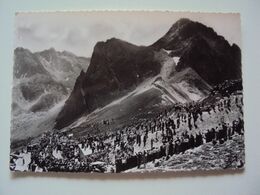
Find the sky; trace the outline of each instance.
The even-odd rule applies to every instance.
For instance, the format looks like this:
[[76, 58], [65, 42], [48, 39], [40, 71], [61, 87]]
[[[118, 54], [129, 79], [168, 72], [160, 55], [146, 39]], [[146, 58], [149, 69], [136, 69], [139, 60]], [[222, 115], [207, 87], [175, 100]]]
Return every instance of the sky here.
[[79, 56], [91, 57], [95, 44], [99, 41], [105, 41], [110, 38], [115, 37], [132, 43], [138, 45], [150, 45], [163, 36], [178, 19], [183, 18], [188, 18], [194, 21], [200, 22], [212, 28], [220, 35], [224, 36], [227, 41], [231, 44], [235, 43], [241, 47], [240, 14], [203, 13], [158, 11], [156, 12], [149, 11], [145, 12], [139, 11], [132, 12], [128, 11], [87, 11], [85, 12], [38, 12], [16, 13], [15, 22], [15, 47], [24, 47], [34, 52], [48, 49], [52, 47], [59, 51], [69, 51]]

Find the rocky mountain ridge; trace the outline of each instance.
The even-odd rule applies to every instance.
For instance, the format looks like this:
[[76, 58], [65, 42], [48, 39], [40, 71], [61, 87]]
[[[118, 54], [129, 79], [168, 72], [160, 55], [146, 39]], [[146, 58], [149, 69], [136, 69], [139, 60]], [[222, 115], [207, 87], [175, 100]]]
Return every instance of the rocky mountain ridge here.
[[[179, 19], [163, 37], [150, 46], [137, 46], [115, 38], [110, 39], [105, 42], [98, 42], [95, 47], [92, 55], [89, 68], [85, 73], [83, 70], [77, 80], [74, 88], [57, 118], [55, 128], [60, 129], [69, 125], [78, 118], [84, 114], [88, 114], [97, 109], [101, 108], [135, 90], [142, 83], [160, 74], [167, 61], [170, 72], [167, 79], [163, 79], [167, 84], [166, 90], [161, 86], [161, 92], [166, 93], [170, 90], [173, 94], [175, 90], [181, 95], [190, 93], [190, 96], [203, 92], [203, 97], [207, 94], [210, 88], [226, 80], [241, 79], [241, 55], [239, 47], [234, 44], [230, 45], [223, 37], [218, 35], [214, 30], [200, 23], [192, 21], [188, 19]], [[186, 79], [179, 78], [178, 83], [181, 85], [180, 90], [172, 89], [174, 84], [174, 77], [180, 72], [185, 72], [186, 68], [192, 71], [186, 71], [189, 76], [182, 76]], [[180, 59], [177, 63], [172, 59]], [[162, 60], [163, 57], [168, 60]], [[148, 104], [150, 102], [143, 102]]]
[[26, 137], [34, 135], [35, 131], [39, 131], [40, 132], [49, 128], [53, 128], [54, 121], [64, 101], [70, 93], [81, 70], [87, 69], [88, 63], [89, 62], [88, 58], [79, 57], [69, 52], [65, 51], [61, 52], [57, 51], [53, 48], [39, 52], [32, 52], [29, 50], [18, 46], [14, 51], [13, 83], [12, 96], [12, 125], [11, 129], [12, 135], [11, 140], [22, 139]]

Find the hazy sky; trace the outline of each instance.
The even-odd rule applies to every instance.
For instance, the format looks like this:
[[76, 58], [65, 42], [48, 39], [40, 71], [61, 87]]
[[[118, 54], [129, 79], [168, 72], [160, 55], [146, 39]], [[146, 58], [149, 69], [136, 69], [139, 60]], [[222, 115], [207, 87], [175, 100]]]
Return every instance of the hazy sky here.
[[139, 45], [149, 45], [153, 43], [166, 33], [173, 24], [179, 19], [184, 17], [192, 20], [201, 22], [206, 25], [214, 28], [217, 33], [225, 37], [231, 44], [235, 43], [241, 47], [240, 14], [219, 14], [179, 12], [107, 12], [103, 11], [99, 12], [78, 12], [22, 13], [16, 14], [16, 34], [15, 47], [22, 47], [30, 49], [32, 51], [39, 51], [53, 47], [57, 50], [61, 51], [66, 50], [81, 56], [90, 57], [97, 41], [104, 41], [110, 38], [115, 37]]

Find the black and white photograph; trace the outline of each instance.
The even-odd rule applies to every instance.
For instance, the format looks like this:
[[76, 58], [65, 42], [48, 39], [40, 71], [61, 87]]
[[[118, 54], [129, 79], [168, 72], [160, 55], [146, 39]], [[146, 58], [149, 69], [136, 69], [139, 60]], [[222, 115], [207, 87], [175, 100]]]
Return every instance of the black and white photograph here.
[[15, 18], [15, 29], [11, 116], [10, 160], [9, 167], [11, 171], [28, 172], [75, 172], [98, 173], [147, 173], [152, 172], [224, 170], [229, 169], [236, 170], [245, 168], [245, 157], [243, 103], [243, 96], [240, 15], [235, 13], [204, 13], [160, 11], [93, 11], [65, 12], [17, 12]]

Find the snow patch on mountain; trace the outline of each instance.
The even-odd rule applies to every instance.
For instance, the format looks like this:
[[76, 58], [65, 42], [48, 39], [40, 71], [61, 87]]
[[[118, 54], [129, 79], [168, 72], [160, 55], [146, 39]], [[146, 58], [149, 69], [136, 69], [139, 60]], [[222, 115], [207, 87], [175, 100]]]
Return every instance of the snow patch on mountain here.
[[173, 58], [174, 61], [177, 67], [178, 64], [180, 59], [181, 58], [176, 56], [174, 57]]

